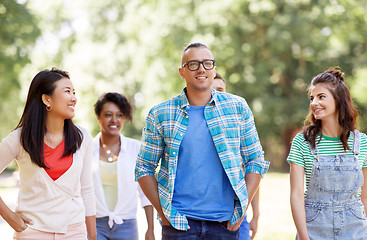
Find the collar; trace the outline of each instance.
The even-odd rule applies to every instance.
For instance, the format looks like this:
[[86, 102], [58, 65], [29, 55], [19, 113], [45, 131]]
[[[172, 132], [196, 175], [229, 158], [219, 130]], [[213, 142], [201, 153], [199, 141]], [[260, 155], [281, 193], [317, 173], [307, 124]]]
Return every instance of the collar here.
[[[189, 108], [190, 106], [189, 101], [188, 101], [186, 93], [187, 89], [185, 86], [182, 91], [178, 97], [180, 102], [179, 101], [180, 108], [184, 110]], [[215, 105], [218, 100], [217, 97], [217, 91], [212, 88], [211, 89], [211, 100], [206, 104], [209, 105]]]

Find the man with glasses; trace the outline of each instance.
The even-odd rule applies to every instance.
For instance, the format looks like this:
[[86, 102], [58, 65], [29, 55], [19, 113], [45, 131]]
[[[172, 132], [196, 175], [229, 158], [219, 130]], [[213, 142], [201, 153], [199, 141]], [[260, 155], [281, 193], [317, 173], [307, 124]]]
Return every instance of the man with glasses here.
[[[146, 119], [146, 125], [143, 131], [142, 143], [135, 170], [136, 178], [145, 194], [156, 209], [162, 221], [162, 239], [238, 239], [238, 230], [248, 205], [257, 190], [262, 175], [266, 173], [269, 165], [263, 158], [263, 153], [255, 127], [252, 114], [245, 100], [237, 96], [226, 93], [217, 92], [211, 88], [215, 73], [215, 61], [209, 48], [201, 43], [191, 43], [183, 50], [181, 66], [179, 70], [180, 76], [186, 81], [186, 85], [181, 94], [152, 108]], [[155, 171], [159, 165], [159, 172], [155, 178]], [[245, 177], [242, 171], [245, 166]]]

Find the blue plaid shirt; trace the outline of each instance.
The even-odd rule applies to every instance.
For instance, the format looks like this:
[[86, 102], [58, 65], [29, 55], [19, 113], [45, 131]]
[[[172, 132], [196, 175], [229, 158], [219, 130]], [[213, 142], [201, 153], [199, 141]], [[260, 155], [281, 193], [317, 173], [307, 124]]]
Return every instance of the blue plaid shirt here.
[[[246, 102], [243, 98], [227, 93], [218, 92], [212, 89], [212, 98], [205, 107], [204, 114], [208, 127], [223, 167], [237, 196], [235, 200], [235, 209], [230, 221], [232, 225], [238, 221], [244, 214], [248, 203], [248, 198], [244, 176], [242, 169], [245, 168], [245, 174], [255, 172], [261, 175], [266, 173], [269, 166], [269, 162], [264, 161], [263, 152], [258, 136], [254, 122], [252, 113]], [[190, 107], [186, 94], [186, 87], [181, 94], [152, 108], [149, 113], [146, 119], [146, 125], [143, 131], [142, 142], [136, 165], [135, 174], [137, 180], [146, 175], [155, 175], [155, 172], [160, 162], [160, 167], [157, 177], [159, 198], [164, 214], [174, 228], [181, 230], [187, 230], [188, 224], [186, 217], [173, 208], [171, 204], [173, 195], [178, 158], [178, 151], [188, 125], [189, 117], [187, 111]]]

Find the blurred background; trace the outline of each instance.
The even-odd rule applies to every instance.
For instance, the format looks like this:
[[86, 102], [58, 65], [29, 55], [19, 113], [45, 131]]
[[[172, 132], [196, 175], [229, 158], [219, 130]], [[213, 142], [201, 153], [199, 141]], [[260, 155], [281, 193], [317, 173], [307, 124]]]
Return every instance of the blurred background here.
[[180, 93], [185, 84], [178, 74], [182, 49], [189, 43], [195, 41], [202, 42], [211, 48], [216, 60], [217, 70], [228, 82], [228, 91], [245, 98], [253, 111], [257, 127], [267, 160], [271, 162], [271, 171], [288, 172], [288, 165], [285, 161], [292, 138], [301, 128], [308, 109], [307, 86], [315, 75], [332, 66], [340, 66], [345, 73], [345, 78], [360, 112], [359, 127], [363, 132], [366, 128], [367, 86], [367, 0], [338, 0], [322, 1], [300, 0], [225, 0], [176, 0], [96, 0], [92, 1], [74, 0], [55, 1], [37, 0], [0, 0], [0, 139], [4, 138], [16, 125], [22, 112], [30, 80], [41, 70], [54, 66], [69, 71], [77, 94], [78, 100], [75, 122], [85, 127], [94, 135], [99, 131], [93, 112], [93, 105], [102, 92], [115, 91], [125, 94], [135, 106], [134, 122], [124, 125], [124, 135], [140, 139], [146, 113], [152, 106]]
[[[108, 91], [115, 91], [126, 95], [134, 105], [135, 110], [133, 123], [126, 123], [123, 132], [127, 136], [140, 139], [145, 117], [149, 109], [160, 102], [180, 93], [185, 84], [178, 74], [182, 50], [189, 42], [201, 42], [210, 47], [216, 60], [217, 70], [227, 81], [228, 91], [245, 98], [252, 110], [267, 160], [271, 162], [270, 172], [288, 173], [289, 167], [285, 160], [293, 137], [302, 127], [308, 108], [307, 86], [314, 76], [330, 67], [339, 66], [345, 73], [345, 78], [359, 111], [359, 130], [367, 132], [367, 93], [367, 0], [327, 0], [323, 1], [301, 0], [200, 0], [95, 0], [91, 1], [79, 0], [0, 0], [0, 140], [16, 127], [23, 109], [30, 82], [38, 71], [55, 66], [69, 72], [78, 97], [75, 122], [86, 128], [94, 135], [99, 131], [93, 111], [93, 105], [101, 94]], [[7, 171], [16, 169], [14, 163]]]

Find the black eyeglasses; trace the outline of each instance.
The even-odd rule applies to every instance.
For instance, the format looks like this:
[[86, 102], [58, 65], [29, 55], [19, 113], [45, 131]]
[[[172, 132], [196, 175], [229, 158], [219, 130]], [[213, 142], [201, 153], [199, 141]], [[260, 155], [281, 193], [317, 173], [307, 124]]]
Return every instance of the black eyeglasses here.
[[190, 71], [195, 71], [199, 69], [201, 64], [203, 65], [204, 69], [208, 70], [212, 70], [214, 68], [215, 64], [215, 60], [206, 60], [202, 61], [193, 60], [189, 61], [188, 61], [183, 64], [182, 67], [183, 69], [186, 65]]

